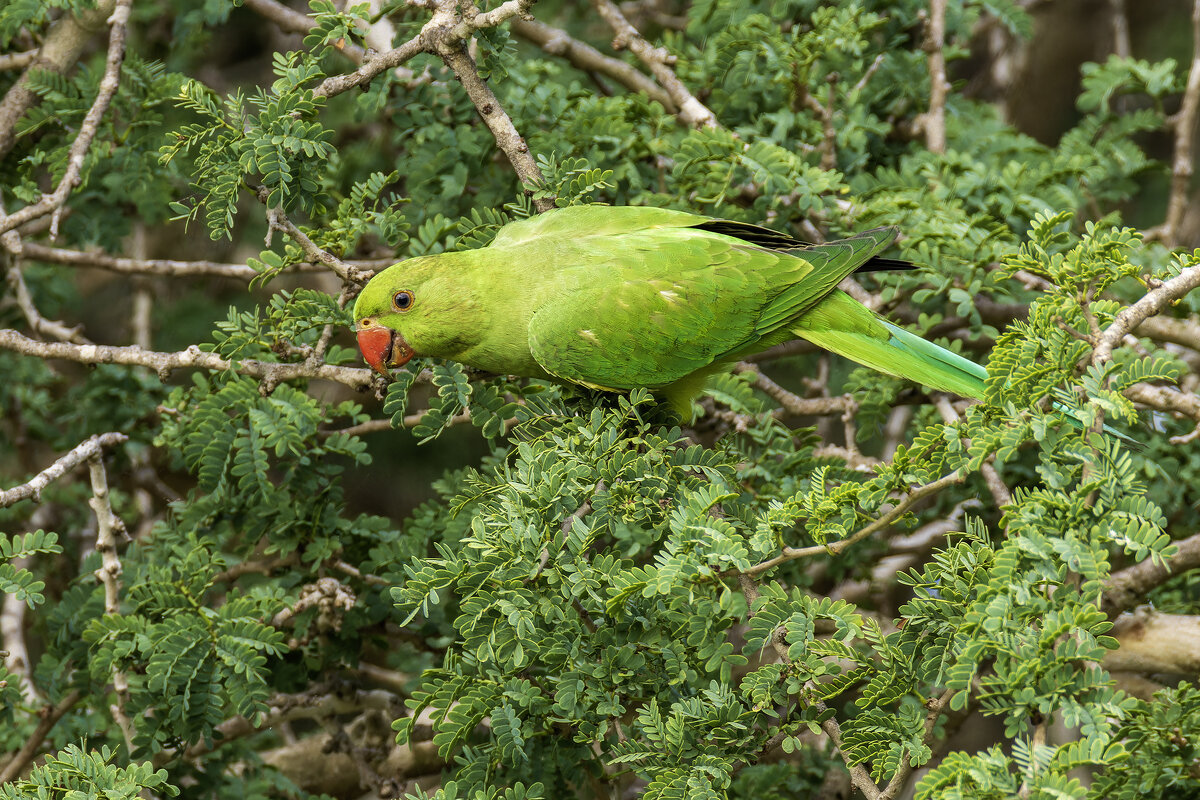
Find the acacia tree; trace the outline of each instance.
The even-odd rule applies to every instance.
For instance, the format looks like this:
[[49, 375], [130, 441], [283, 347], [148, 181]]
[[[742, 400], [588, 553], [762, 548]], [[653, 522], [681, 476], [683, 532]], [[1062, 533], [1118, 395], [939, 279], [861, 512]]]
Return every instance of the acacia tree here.
[[[0, 650], [0, 795], [21, 796], [71, 789], [120, 795], [502, 797], [900, 797], [1179, 797], [1199, 793], [1200, 696], [1187, 684], [1200, 662], [1196, 599], [1200, 328], [1200, 256], [1182, 249], [1200, 91], [1200, 1], [1191, 14], [1191, 61], [1132, 52], [1123, 3], [1111, 3], [1115, 55], [1083, 68], [1077, 123], [1051, 147], [1016, 132], [993, 106], [966, 95], [964, 58], [981, 40], [1025, 49], [1035, 26], [1020, 2], [784, 0], [477, 5], [453, 0], [286, 5], [276, 0], [16, 2], [0, 8], [0, 327], [0, 469]], [[675, 420], [645, 391], [618, 397], [417, 360], [385, 381], [359, 365], [347, 307], [373, 271], [406, 257], [484, 246], [506, 221], [585, 202], [666, 206], [763, 224], [815, 242], [893, 223], [916, 270], [847, 280], [843, 288], [882, 313], [989, 366], [986, 401], [969, 405], [791, 343], [713, 377], [692, 421]], [[1166, 133], [1172, 155], [1158, 164], [1141, 147]], [[1129, 228], [1158, 197], [1160, 220]], [[372, 513], [409, 504], [402, 519]]]

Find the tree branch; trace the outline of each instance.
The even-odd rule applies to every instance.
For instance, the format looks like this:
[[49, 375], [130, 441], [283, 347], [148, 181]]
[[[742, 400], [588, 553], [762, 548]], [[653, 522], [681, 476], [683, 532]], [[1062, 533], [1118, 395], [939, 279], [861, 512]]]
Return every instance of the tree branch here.
[[37, 754], [43, 741], [57, 723], [83, 696], [83, 691], [74, 688], [60, 702], [52, 706], [45, 706], [39, 713], [40, 719], [35, 729], [23, 746], [0, 771], [0, 785], [13, 781], [21, 774]]
[[628, 48], [647, 66], [678, 108], [678, 117], [691, 127], [720, 127], [715, 114], [695, 97], [668, 65], [674, 62], [674, 57], [663, 48], [654, 48], [629, 22], [612, 0], [592, 0], [593, 5], [614, 31], [615, 35], [613, 42], [614, 49]]
[[1183, 269], [1180, 273], [1149, 292], [1136, 302], [1120, 311], [1109, 326], [1102, 332], [1093, 350], [1092, 364], [1101, 364], [1111, 359], [1113, 350], [1119, 342], [1145, 320], [1158, 314], [1200, 285], [1200, 264]]
[[41, 502], [40, 494], [45, 487], [82, 463], [99, 455], [104, 448], [114, 447], [129, 439], [124, 433], [111, 432], [91, 437], [60, 458], [29, 481], [23, 484], [8, 490], [0, 490], [0, 508], [9, 507], [22, 500], [33, 498], [35, 502]]
[[230, 371], [260, 379], [268, 390], [282, 382], [295, 379], [314, 378], [342, 384], [361, 391], [375, 387], [377, 376], [369, 369], [337, 366], [322, 364], [315, 367], [302, 363], [278, 363], [253, 360], [230, 361], [212, 353], [202, 351], [195, 344], [182, 351], [170, 353], [147, 351], [135, 346], [81, 345], [39, 342], [10, 329], [0, 329], [0, 348], [44, 359], [60, 359], [85, 364], [111, 363], [152, 368], [163, 378], [175, 369], [196, 368], [218, 371]]
[[61, 209], [72, 191], [80, 184], [83, 165], [102, 119], [118, 88], [121, 68], [124, 58], [128, 19], [132, 0], [117, 0], [108, 22], [111, 26], [106, 64], [96, 97], [83, 121], [69, 152], [66, 169], [58, 185], [50, 195], [43, 194], [37, 202], [0, 219], [0, 234], [12, 230], [29, 221], [52, 213], [50, 236], [55, 239]]
[[1112, 618], [1143, 603], [1148, 592], [1173, 577], [1200, 566], [1200, 533], [1174, 543], [1178, 549], [1176, 555], [1165, 565], [1149, 559], [1113, 573], [1104, 583], [1102, 609]]
[[922, 47], [928, 55], [928, 63], [930, 79], [930, 105], [922, 121], [927, 147], [932, 153], [943, 154], [946, 149], [946, 134], [945, 109], [949, 86], [946, 74], [946, 65], [944, 47], [946, 31], [945, 24], [947, 5], [946, 0], [930, 0], [929, 16], [927, 20], [926, 35]]
[[855, 412], [859, 406], [849, 394], [833, 397], [803, 398], [783, 388], [761, 372], [755, 364], [743, 361], [738, 363], [735, 368], [736, 373], [751, 373], [754, 377], [754, 385], [777, 402], [787, 413], [797, 416], [813, 416], [842, 415]]
[[1194, 0], [1192, 14], [1193, 57], [1180, 109], [1168, 120], [1175, 133], [1171, 181], [1165, 222], [1160, 228], [1146, 234], [1159, 239], [1169, 247], [1177, 247], [1179, 230], [1188, 204], [1188, 190], [1194, 170], [1194, 143], [1197, 112], [1200, 107], [1200, 0]]
[[95, 9], [84, 11], [77, 16], [65, 15], [54, 23], [25, 71], [0, 102], [0, 158], [4, 157], [11, 149], [15, 141], [16, 124], [26, 111], [37, 101], [38, 97], [28, 86], [33, 70], [39, 70], [60, 74], [64, 74], [79, 63], [80, 56], [96, 32], [102, 29], [106, 20], [113, 12], [115, 0], [100, 0]]
[[39, 51], [35, 49], [22, 52], [17, 52], [0, 54], [0, 71], [4, 71], [17, 69], [21, 69], [27, 66], [37, 58]]
[[[102, 269], [111, 272], [130, 275], [153, 275], [184, 278], [199, 277], [216, 277], [250, 281], [261, 274], [245, 264], [224, 263], [201, 260], [185, 261], [166, 259], [141, 259], [111, 256], [105, 253], [81, 251], [48, 246], [39, 243], [23, 242], [22, 247], [23, 256], [32, 260], [81, 267]], [[348, 267], [358, 269], [361, 274], [382, 269], [395, 263], [395, 259], [372, 259], [344, 262]], [[288, 267], [283, 273], [303, 273], [324, 272], [330, 268], [324, 264], [312, 262], [303, 262]]]
[[852, 545], [886, 527], [899, 518], [920, 500], [945, 488], [963, 482], [963, 476], [955, 472], [930, 483], [910, 489], [909, 493], [890, 510], [872, 522], [845, 539], [824, 545], [816, 545], [798, 548], [784, 547], [779, 555], [752, 566], [741, 573], [753, 577], [787, 561], [825, 553], [837, 555]]
[[634, 67], [624, 61], [606, 55], [586, 43], [573, 38], [565, 31], [535, 20], [515, 19], [510, 26], [514, 33], [541, 48], [546, 53], [564, 58], [575, 67], [585, 72], [599, 74], [611, 78], [628, 90], [641, 93], [663, 106], [668, 112], [674, 114], [678, 112], [678, 107], [670, 95], [656, 83]]
[[[496, 141], [497, 145], [509, 160], [522, 183], [526, 185], [538, 185], [544, 182], [544, 177], [530, 153], [528, 146], [488, 85], [479, 75], [474, 62], [461, 40], [449, 43], [438, 43], [437, 52], [456, 75]], [[539, 197], [534, 200], [534, 205], [540, 213], [556, 207], [552, 197]]]
[[[106, 472], [104, 467], [101, 452], [97, 452], [88, 458], [93, 497], [88, 500], [97, 520], [96, 552], [101, 556], [101, 567], [94, 572], [104, 588], [106, 616], [117, 616], [120, 611], [120, 595], [122, 567], [117, 552], [118, 535], [127, 538], [128, 534], [123, 522], [118, 518], [112, 509]], [[122, 731], [128, 750], [133, 751], [134, 730], [131, 721], [124, 711], [130, 696], [128, 680], [124, 672], [114, 663], [112, 670], [112, 681], [117, 701], [110, 709], [114, 719]]]
[[32, 330], [38, 334], [51, 336], [62, 341], [69, 341], [79, 344], [86, 344], [90, 341], [80, 333], [81, 326], [69, 327], [59, 321], [47, 319], [40, 314], [33, 302], [32, 297], [24, 280], [23, 274], [14, 259], [8, 268], [8, 283], [12, 288], [15, 301]]

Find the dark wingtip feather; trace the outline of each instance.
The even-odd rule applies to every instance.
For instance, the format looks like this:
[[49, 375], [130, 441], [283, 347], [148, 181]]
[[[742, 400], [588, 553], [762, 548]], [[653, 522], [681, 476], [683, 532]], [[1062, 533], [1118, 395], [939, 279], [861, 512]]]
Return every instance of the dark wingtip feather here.
[[877, 256], [870, 259], [858, 268], [857, 272], [889, 271], [908, 270], [915, 269], [917, 265], [910, 261], [898, 259]]

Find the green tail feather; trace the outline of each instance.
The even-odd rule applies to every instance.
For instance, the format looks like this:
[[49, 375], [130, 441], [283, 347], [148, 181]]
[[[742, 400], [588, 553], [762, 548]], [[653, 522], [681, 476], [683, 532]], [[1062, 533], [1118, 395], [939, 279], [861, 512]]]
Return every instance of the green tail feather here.
[[[940, 347], [888, 322], [840, 291], [834, 291], [813, 310], [793, 322], [793, 333], [837, 354], [883, 373], [914, 381], [932, 389], [983, 400], [988, 373], [985, 368], [944, 348]], [[1121, 440], [1128, 448], [1143, 449], [1141, 444], [1105, 424], [1103, 433]], [[1056, 402], [1056, 407], [1068, 423], [1082, 431], [1084, 424]]]
[[813, 309], [793, 322], [792, 333], [830, 351], [883, 373], [911, 380], [934, 390], [950, 392], [965, 397], [982, 399], [987, 372], [985, 368], [887, 322], [843, 292], [835, 290]]

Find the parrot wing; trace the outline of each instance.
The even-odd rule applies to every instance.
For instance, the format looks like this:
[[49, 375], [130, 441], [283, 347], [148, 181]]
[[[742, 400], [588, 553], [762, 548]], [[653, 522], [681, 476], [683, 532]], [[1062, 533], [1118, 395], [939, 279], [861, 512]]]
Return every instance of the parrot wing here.
[[648, 230], [620, 236], [576, 240], [577, 251], [588, 266], [569, 271], [574, 285], [548, 299], [533, 315], [528, 327], [530, 353], [546, 371], [564, 380], [596, 388], [623, 391], [637, 387], [662, 388], [717, 361], [729, 360], [794, 337], [788, 323], [824, 298], [847, 275], [892, 241], [894, 229], [871, 231], [851, 239], [784, 252], [768, 250], [725, 235], [702, 230], [673, 228]]

